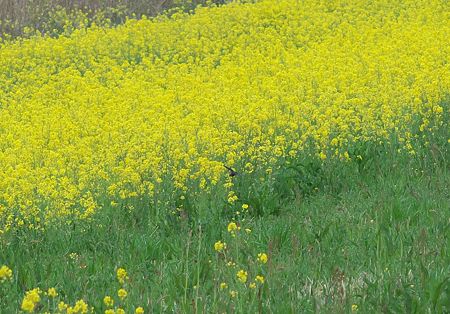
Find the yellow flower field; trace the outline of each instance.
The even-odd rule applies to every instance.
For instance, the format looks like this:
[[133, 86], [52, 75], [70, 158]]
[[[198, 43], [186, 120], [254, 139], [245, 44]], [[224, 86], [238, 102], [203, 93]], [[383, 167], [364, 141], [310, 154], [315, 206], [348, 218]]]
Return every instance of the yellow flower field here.
[[279, 158], [301, 154], [311, 149], [318, 158], [351, 158], [346, 151], [354, 142], [387, 140], [394, 131], [406, 149], [413, 153], [410, 128], [419, 120], [419, 131], [429, 131], [431, 123], [444, 113], [439, 101], [450, 91], [450, 44], [450, 6], [448, 1], [347, 1], [312, 1], [264, 0], [254, 4], [233, 3], [219, 8], [199, 8], [194, 15], [181, 14], [153, 19], [130, 20], [124, 25], [109, 29], [97, 28], [75, 31], [70, 37], [50, 38], [39, 37], [0, 44], [0, 234], [19, 227], [40, 228], [57, 219], [86, 219], [102, 208], [100, 199], [116, 202], [153, 193], [164, 180], [172, 180], [178, 189], [185, 190], [194, 184], [205, 190], [223, 181], [228, 172], [223, 166], [268, 167]]

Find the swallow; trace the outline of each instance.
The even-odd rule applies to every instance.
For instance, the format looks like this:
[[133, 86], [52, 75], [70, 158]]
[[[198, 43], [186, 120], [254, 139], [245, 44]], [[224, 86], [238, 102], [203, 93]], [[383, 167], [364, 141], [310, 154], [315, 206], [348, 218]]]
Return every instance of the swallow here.
[[231, 168], [225, 165], [224, 166], [229, 172], [229, 176], [232, 177], [236, 176], [238, 173], [239, 172], [237, 172]]

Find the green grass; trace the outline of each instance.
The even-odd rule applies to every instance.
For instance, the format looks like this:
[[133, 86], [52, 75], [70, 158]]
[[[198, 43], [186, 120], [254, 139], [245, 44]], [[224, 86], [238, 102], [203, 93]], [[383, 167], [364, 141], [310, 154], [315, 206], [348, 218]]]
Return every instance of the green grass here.
[[[0, 283], [0, 313], [17, 313], [25, 291], [37, 287], [44, 289], [56, 287], [60, 298], [72, 304], [81, 297], [99, 313], [105, 310], [102, 300], [105, 295], [117, 296], [118, 283], [114, 275], [117, 267], [125, 267], [130, 278], [125, 287], [129, 294], [123, 306], [131, 313], [135, 306], [143, 306], [148, 313], [170, 312], [289, 313], [317, 312], [322, 313], [347, 313], [355, 303], [360, 313], [442, 313], [450, 311], [450, 192], [448, 128], [447, 123], [431, 139], [429, 145], [417, 143], [416, 156], [397, 151], [397, 144], [365, 144], [353, 149], [353, 154], [362, 155], [362, 160], [321, 162], [309, 156], [283, 162], [283, 167], [261, 181], [259, 172], [249, 174], [241, 173], [233, 179], [241, 199], [234, 208], [226, 203], [226, 191], [219, 189], [208, 195], [194, 191], [181, 201], [176, 193], [158, 200], [144, 200], [116, 208], [105, 208], [94, 221], [51, 227], [45, 232], [17, 231], [0, 238], [0, 264], [10, 265], [14, 272], [13, 282]], [[227, 232], [227, 225], [241, 202], [250, 204], [250, 212], [240, 224], [253, 230], [248, 236], [243, 230], [235, 239]], [[267, 281], [254, 291], [236, 281], [236, 272], [241, 268], [249, 270], [249, 278], [260, 272]], [[238, 264], [237, 268], [225, 266], [224, 256], [215, 252], [213, 246], [218, 239], [228, 243], [228, 254]], [[239, 292], [237, 298], [231, 299], [227, 290], [222, 291], [217, 287], [222, 280]], [[270, 262], [260, 266], [254, 261], [259, 252], [268, 252]], [[183, 211], [170, 212], [182, 203]], [[77, 258], [69, 257], [76, 252]]]

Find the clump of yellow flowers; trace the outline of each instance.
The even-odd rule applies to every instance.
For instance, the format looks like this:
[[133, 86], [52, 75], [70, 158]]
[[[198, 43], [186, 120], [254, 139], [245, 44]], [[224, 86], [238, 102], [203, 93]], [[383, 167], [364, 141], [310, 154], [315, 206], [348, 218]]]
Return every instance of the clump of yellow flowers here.
[[266, 253], [259, 253], [257, 257], [257, 259], [260, 263], [264, 264], [267, 263], [268, 259], [268, 257]]
[[39, 288], [36, 288], [26, 292], [25, 296], [22, 302], [21, 309], [26, 312], [32, 313], [34, 310], [36, 306], [41, 300], [41, 296], [40, 296], [42, 292]]
[[[72, 314], [78, 314], [94, 313], [94, 308], [89, 306], [87, 302], [82, 299], [79, 300], [72, 306], [66, 303], [62, 300], [56, 302], [51, 302], [54, 306], [52, 307], [49, 302], [44, 302], [42, 298], [54, 299], [54, 301], [58, 298], [59, 294], [55, 288], [51, 287], [47, 291], [43, 292], [40, 288], [35, 288], [26, 292], [23, 298], [20, 309], [24, 312], [29, 313], [34, 313], [38, 307], [41, 309], [59, 313]], [[110, 296], [105, 296], [103, 299], [103, 303], [107, 308], [104, 313], [107, 314], [124, 314], [125, 310], [120, 305], [120, 301], [124, 301], [128, 294], [128, 292], [122, 287], [118, 289], [117, 294], [120, 300], [118, 307], [113, 308], [115, 303], [113, 298]], [[122, 286], [128, 278], [126, 270], [122, 268], [118, 268], [117, 273], [117, 279]], [[5, 265], [0, 268], [0, 278], [12, 279], [12, 270]], [[142, 314], [145, 312], [143, 308], [139, 306], [134, 309], [135, 314]]]
[[5, 281], [7, 280], [11, 280], [13, 275], [12, 271], [8, 266], [4, 265], [3, 264], [0, 268], [0, 283]]
[[123, 268], [118, 268], [116, 273], [118, 281], [120, 284], [124, 284], [126, 279], [127, 281], [129, 278], [125, 269]]
[[[251, 229], [244, 227], [247, 223], [247, 215], [250, 208], [248, 204], [244, 203], [243, 205], [231, 204], [230, 210], [235, 210], [235, 217], [226, 226], [226, 231], [223, 235], [227, 241], [221, 240], [216, 241], [213, 246], [216, 254], [215, 265], [216, 287], [219, 292], [219, 297], [224, 304], [240, 298], [238, 297], [248, 295], [252, 301], [258, 296], [261, 297], [262, 289], [265, 282], [265, 278], [263, 274], [268, 272], [265, 266], [269, 259], [268, 254], [263, 252], [259, 253], [253, 258], [245, 256], [251, 249], [249, 246], [251, 234]], [[259, 292], [257, 295], [253, 292], [259, 287]], [[245, 232], [240, 231], [243, 228]], [[244, 211], [241, 214], [240, 210]]]
[[[316, 158], [353, 158], [347, 151], [356, 142], [387, 140], [393, 132], [405, 149], [413, 153], [411, 125], [417, 118], [422, 132], [430, 131], [444, 110], [439, 101], [450, 91], [448, 1], [443, 0], [391, 2], [386, 0], [326, 1], [263, 0], [252, 4], [233, 3], [222, 7], [200, 8], [192, 15], [179, 14], [152, 19], [130, 20], [124, 25], [112, 29], [95, 27], [55, 39], [40, 37], [1, 43], [0, 51], [0, 234], [14, 228], [40, 229], [58, 220], [88, 219], [102, 208], [99, 200], [107, 198], [110, 204], [153, 194], [164, 180], [170, 180], [177, 189], [185, 192], [191, 185], [207, 192], [229, 174], [222, 164], [233, 166], [240, 164], [250, 174], [256, 164], [272, 171], [271, 161], [288, 156], [294, 157], [311, 148]], [[232, 204], [238, 202], [236, 194], [229, 194], [228, 201]]]

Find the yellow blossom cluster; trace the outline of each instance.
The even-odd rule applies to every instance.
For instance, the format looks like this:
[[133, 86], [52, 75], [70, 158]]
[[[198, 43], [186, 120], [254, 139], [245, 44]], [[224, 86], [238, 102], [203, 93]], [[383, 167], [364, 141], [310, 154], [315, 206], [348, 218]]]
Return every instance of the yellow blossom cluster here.
[[[232, 221], [228, 223], [227, 228], [228, 233], [224, 236], [230, 238], [230, 249], [227, 244], [221, 240], [214, 242], [214, 249], [217, 253], [216, 255], [217, 259], [216, 280], [218, 284], [218, 289], [223, 292], [228, 291], [230, 299], [235, 299], [239, 294], [235, 289], [242, 290], [248, 288], [251, 292], [258, 287], [262, 288], [266, 278], [261, 274], [266, 272], [264, 265], [268, 262], [269, 258], [267, 253], [259, 252], [254, 260], [247, 257], [244, 261], [240, 261], [240, 252], [249, 252], [248, 241], [251, 231], [249, 228], [245, 228], [246, 233], [241, 233], [241, 224], [246, 223], [245, 215], [239, 217], [239, 222]], [[241, 207], [246, 210], [250, 206], [244, 203]], [[248, 279], [252, 277], [252, 273], [257, 273], [253, 280]], [[231, 273], [235, 276], [235, 280], [230, 280]], [[223, 280], [228, 280], [228, 283]]]
[[26, 292], [26, 294], [22, 302], [21, 309], [26, 312], [32, 313], [34, 310], [36, 306], [41, 300], [40, 294], [43, 292], [38, 288], [34, 289]]
[[[23, 298], [20, 309], [26, 313], [34, 313], [38, 307], [41, 309], [46, 307], [45, 304], [50, 305], [50, 299], [53, 299], [53, 309], [50, 307], [55, 313], [68, 314], [79, 314], [94, 313], [94, 308], [89, 306], [83, 299], [77, 300], [73, 306], [72, 306], [59, 299], [59, 301], [55, 302], [59, 294], [55, 288], [51, 287], [45, 293], [39, 288], [35, 288], [26, 292]], [[120, 303], [124, 301], [128, 295], [128, 292], [122, 287], [117, 290], [117, 295], [119, 298], [119, 306], [114, 309], [114, 299], [110, 296], [105, 296], [103, 299], [103, 303], [107, 308], [104, 313], [107, 314], [124, 314], [125, 310], [120, 307]], [[12, 270], [5, 266], [0, 267], [0, 282], [5, 279], [12, 279]], [[118, 268], [117, 273], [117, 279], [122, 286], [128, 278], [129, 280], [126, 270], [122, 268]], [[144, 314], [144, 309], [140, 306], [135, 308], [134, 313], [139, 314]], [[43, 300], [42, 297], [47, 298], [47, 300]]]
[[[178, 13], [153, 19], [130, 20], [122, 26], [111, 28], [94, 27], [57, 38], [37, 37], [0, 43], [0, 234], [15, 227], [41, 228], [53, 220], [87, 219], [100, 209], [100, 199], [112, 202], [153, 194], [160, 183], [168, 177], [177, 189], [186, 190], [190, 183], [206, 191], [226, 175], [225, 164], [231, 167], [241, 162], [247, 172], [254, 172], [253, 165], [264, 165], [283, 156], [296, 156], [309, 147], [322, 159], [334, 156], [350, 159], [347, 148], [354, 142], [387, 139], [394, 130], [407, 148], [411, 149], [409, 126], [419, 116], [422, 131], [428, 130], [445, 109], [439, 104], [450, 88], [449, 2], [444, 0], [390, 0], [320, 1], [263, 0], [256, 3], [234, 3], [221, 7], [201, 7], [192, 15]], [[236, 195], [229, 195], [229, 203], [237, 202]]]
[[7, 280], [11, 280], [12, 278], [12, 271], [8, 266], [4, 265], [3, 264], [0, 268], [0, 283]]
[[125, 281], [129, 279], [129, 278], [125, 269], [123, 268], [118, 268], [116, 273], [118, 282], [123, 285], [125, 282]]

